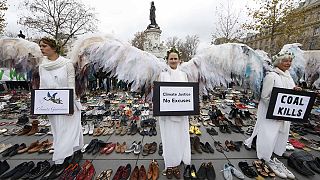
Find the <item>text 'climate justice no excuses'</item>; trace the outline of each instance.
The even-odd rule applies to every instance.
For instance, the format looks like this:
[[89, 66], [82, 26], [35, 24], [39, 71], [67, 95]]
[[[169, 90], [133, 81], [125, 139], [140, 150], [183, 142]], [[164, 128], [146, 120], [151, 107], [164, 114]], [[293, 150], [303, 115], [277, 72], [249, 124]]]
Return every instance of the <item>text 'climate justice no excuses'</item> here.
[[[170, 98], [163, 98], [163, 103], [180, 103], [191, 102], [191, 99], [189, 98], [182, 99]], [[191, 96], [191, 93], [167, 93], [165, 92], [164, 91], [163, 96], [177, 96], [181, 98], [181, 97], [186, 96]]]

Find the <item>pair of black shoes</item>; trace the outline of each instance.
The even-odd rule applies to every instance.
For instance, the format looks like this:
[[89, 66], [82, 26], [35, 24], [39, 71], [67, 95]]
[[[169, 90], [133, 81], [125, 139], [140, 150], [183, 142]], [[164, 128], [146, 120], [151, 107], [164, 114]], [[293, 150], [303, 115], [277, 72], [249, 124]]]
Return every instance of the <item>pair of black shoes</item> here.
[[136, 123], [133, 122], [130, 127], [129, 132], [128, 130], [128, 135], [134, 135], [138, 132], [138, 128]]
[[94, 155], [98, 153], [103, 146], [104, 148], [107, 144], [107, 143], [101, 140], [95, 139], [93, 139], [86, 148], [85, 150], [85, 152], [90, 153], [92, 153]]
[[5, 172], [10, 169], [10, 167], [6, 160], [5, 159], [2, 163], [0, 160], [0, 175], [1, 175]]
[[156, 136], [157, 134], [156, 128], [155, 127], [151, 127], [148, 133], [150, 137], [151, 136]]
[[220, 132], [224, 133], [228, 133], [231, 134], [231, 130], [228, 125], [219, 125], [219, 128]]
[[218, 135], [218, 132], [212, 127], [210, 128], [206, 128], [206, 131], [212, 136]]
[[214, 153], [214, 149], [212, 147], [208, 142], [204, 143], [200, 142], [200, 147], [203, 152], [210, 153]]
[[211, 180], [215, 180], [216, 176], [214, 168], [212, 164], [212, 162], [208, 162], [210, 163], [202, 163], [199, 169], [198, 170], [197, 175], [197, 179], [202, 180], [206, 179]]
[[23, 175], [21, 179], [35, 179], [41, 176], [49, 170], [51, 166], [49, 162], [46, 159], [45, 161], [41, 161], [37, 163], [36, 167], [35, 167], [29, 172], [24, 175]]
[[0, 179], [7, 179], [9, 178], [13, 180], [18, 179], [19, 179], [31, 170], [35, 165], [33, 161], [28, 161], [30, 162], [24, 162], [20, 164], [10, 171], [9, 171], [1, 176]]
[[18, 151], [19, 145], [20, 144], [16, 144], [8, 148], [4, 151], [3, 151], [2, 155], [3, 157], [12, 156], [16, 155]]

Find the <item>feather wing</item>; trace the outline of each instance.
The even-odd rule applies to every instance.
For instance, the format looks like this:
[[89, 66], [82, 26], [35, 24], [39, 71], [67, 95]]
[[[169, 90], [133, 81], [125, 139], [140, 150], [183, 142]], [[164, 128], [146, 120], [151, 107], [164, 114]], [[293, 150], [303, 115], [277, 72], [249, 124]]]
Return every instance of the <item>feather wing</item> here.
[[13, 38], [2, 38], [4, 39], [0, 39], [0, 53], [1, 67], [11, 68], [15, 68], [17, 72], [26, 72], [37, 67], [39, 64], [42, 57], [43, 57], [40, 48], [36, 43], [28, 41], [23, 39]]
[[78, 71], [77, 73], [78, 79], [83, 80], [78, 86], [82, 86], [80, 89], [76, 87], [77, 95], [83, 94], [83, 92], [86, 79], [86, 75], [84, 70], [87, 65], [92, 65], [97, 72], [101, 67], [103, 71], [117, 77], [118, 80], [122, 80], [128, 83], [132, 83], [131, 88], [132, 91], [137, 91], [144, 87], [147, 89], [152, 85], [153, 81], [157, 80], [161, 70], [167, 67], [164, 61], [162, 61], [153, 55], [138, 49], [109, 35], [104, 36], [98, 35], [90, 35], [89, 37], [85, 37], [75, 42], [74, 48], [72, 49], [71, 58], [78, 66]]
[[197, 54], [189, 62], [181, 64], [183, 71], [187, 73], [189, 79], [193, 81], [199, 80], [200, 85], [203, 90], [212, 90], [216, 87], [222, 86], [227, 87], [230, 82], [235, 81], [239, 83], [244, 85], [248, 85], [254, 92], [258, 96], [260, 95], [260, 91], [262, 80], [264, 76], [263, 72], [264, 68], [264, 62], [263, 58], [259, 54], [249, 47], [247, 45], [235, 43], [228, 43], [226, 44], [216, 45], [212, 45], [208, 48]]
[[306, 62], [305, 75], [305, 79], [307, 83], [318, 89], [320, 89], [320, 50], [313, 50], [311, 51], [304, 51], [304, 53], [303, 55], [307, 63]]

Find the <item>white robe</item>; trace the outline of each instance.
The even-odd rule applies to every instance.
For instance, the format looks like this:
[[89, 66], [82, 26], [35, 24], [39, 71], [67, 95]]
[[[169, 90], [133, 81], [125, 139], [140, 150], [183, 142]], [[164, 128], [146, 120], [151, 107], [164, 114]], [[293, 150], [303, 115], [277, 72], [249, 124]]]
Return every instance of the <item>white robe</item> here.
[[[62, 164], [65, 158], [72, 155], [74, 151], [80, 150], [83, 145], [83, 138], [81, 122], [81, 103], [74, 97], [74, 114], [70, 116], [64, 115], [49, 115], [48, 117], [51, 123], [51, 129], [53, 136], [53, 149], [54, 147], [53, 161], [57, 164]], [[40, 81], [40, 89], [50, 88], [51, 89], [61, 89], [66, 88], [70, 89], [75, 89], [75, 74], [73, 65], [71, 61], [61, 56], [53, 62], [45, 58], [42, 63], [39, 67]]]
[[[191, 162], [190, 136], [189, 133], [189, 122], [187, 116], [161, 116], [159, 118], [160, 130], [161, 138], [163, 146], [163, 156], [166, 170], [169, 167], [174, 167], [180, 165], [181, 161], [190, 166]], [[160, 76], [159, 81], [166, 82], [188, 82], [187, 75], [178, 68], [174, 70], [169, 67], [167, 72], [161, 72]]]
[[274, 70], [277, 72], [271, 72], [267, 74], [263, 82], [263, 87], [257, 113], [257, 121], [255, 125], [254, 130], [250, 138], [245, 140], [245, 144], [250, 148], [254, 137], [257, 136], [256, 147], [257, 153], [257, 157], [264, 160], [269, 161], [273, 153], [282, 156], [286, 149], [286, 144], [288, 139], [290, 127], [290, 121], [275, 120], [266, 118], [267, 111], [271, 94], [273, 87], [277, 87], [281, 88], [292, 89], [296, 86], [288, 70], [284, 72], [277, 68]]

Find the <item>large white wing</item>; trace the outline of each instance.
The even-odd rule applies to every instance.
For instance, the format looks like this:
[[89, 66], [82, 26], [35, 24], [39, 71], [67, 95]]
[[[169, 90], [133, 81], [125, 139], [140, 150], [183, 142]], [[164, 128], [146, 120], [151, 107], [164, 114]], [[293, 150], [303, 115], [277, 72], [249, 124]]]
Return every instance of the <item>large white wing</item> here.
[[4, 38], [0, 39], [0, 63], [1, 67], [11, 68], [15, 68], [17, 72], [26, 72], [31, 69], [37, 67], [41, 60], [43, 56], [41, 52], [40, 48], [37, 43], [31, 42], [23, 39], [13, 38]]
[[320, 87], [320, 50], [307, 50], [305, 51], [299, 48], [303, 45], [297, 43], [293, 43], [295, 44], [288, 44], [284, 45], [280, 52], [280, 53], [289, 52], [293, 54], [294, 56], [291, 67], [289, 70], [292, 76], [296, 83], [297, 83], [301, 80], [305, 81], [309, 84], [319, 89]]
[[191, 81], [199, 81], [201, 85], [205, 88], [212, 91], [214, 87], [224, 86], [227, 87], [229, 82], [236, 81], [241, 84], [249, 86], [253, 91], [258, 98], [260, 94], [261, 85], [264, 75], [264, 58], [248, 46], [243, 44], [233, 43], [228, 43], [226, 44], [216, 45], [212, 45], [208, 48], [197, 54], [191, 60], [187, 62], [182, 64], [182, 70], [187, 73], [188, 77]]
[[[71, 54], [71, 59], [75, 62], [79, 64], [78, 66], [82, 69], [88, 65], [93, 65], [96, 71], [102, 68], [104, 72], [111, 73], [111, 76], [116, 76], [118, 80], [122, 80], [128, 83], [132, 83], [131, 88], [132, 91], [142, 90], [141, 89], [143, 86], [146, 90], [152, 85], [153, 81], [157, 80], [161, 71], [167, 67], [164, 61], [160, 60], [155, 56], [151, 54], [136, 48], [127, 43], [121, 41], [115, 38], [110, 35], [105, 36], [97, 35], [90, 35], [75, 42]], [[77, 74], [81, 77], [77, 78], [82, 80], [84, 74], [79, 73]]]
[[320, 89], [320, 50], [312, 50], [308, 51], [304, 51], [304, 53], [303, 55], [307, 63], [306, 65], [305, 72], [305, 79], [309, 84], [318, 89]]

